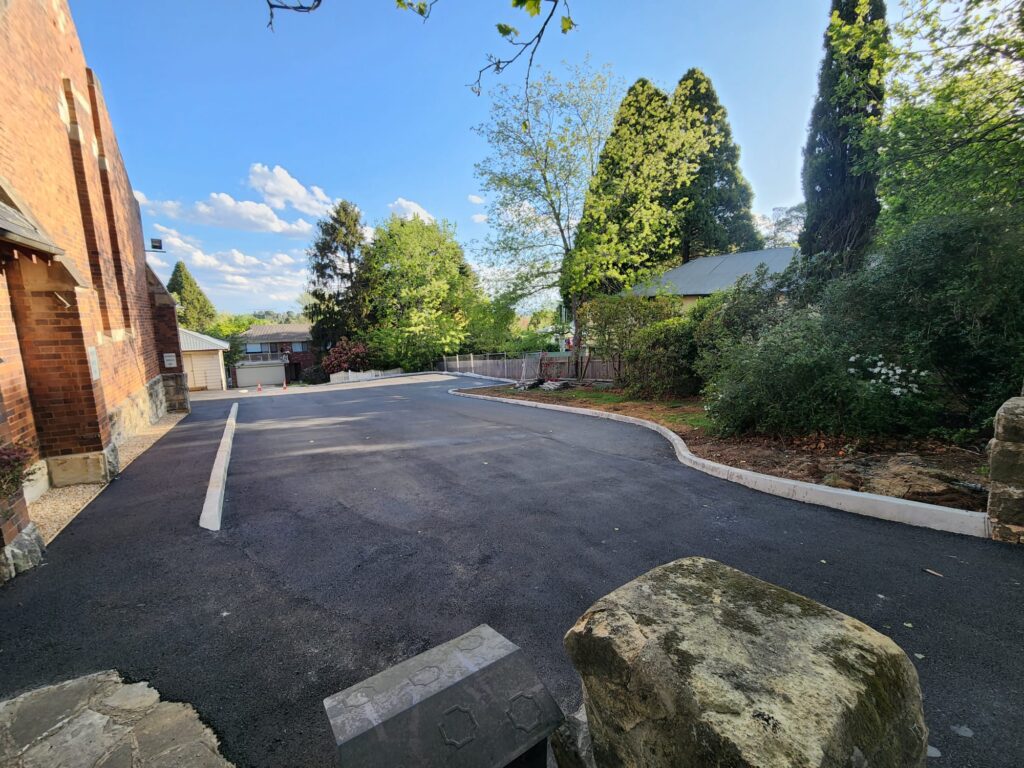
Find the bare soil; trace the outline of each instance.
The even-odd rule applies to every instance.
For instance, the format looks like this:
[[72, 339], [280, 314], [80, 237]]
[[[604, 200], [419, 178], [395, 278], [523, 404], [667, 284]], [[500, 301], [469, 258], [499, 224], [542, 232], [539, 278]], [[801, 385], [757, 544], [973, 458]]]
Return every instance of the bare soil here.
[[786, 478], [974, 511], [985, 511], [988, 490], [987, 457], [982, 453], [931, 440], [894, 439], [868, 440], [822, 435], [810, 435], [792, 438], [761, 436], [725, 437], [713, 435], [700, 398], [656, 401], [633, 400], [620, 390], [584, 386], [551, 392], [537, 390], [517, 391], [508, 385], [472, 389], [474, 393], [562, 404], [608, 411], [658, 422], [682, 436], [694, 454], [719, 463]]

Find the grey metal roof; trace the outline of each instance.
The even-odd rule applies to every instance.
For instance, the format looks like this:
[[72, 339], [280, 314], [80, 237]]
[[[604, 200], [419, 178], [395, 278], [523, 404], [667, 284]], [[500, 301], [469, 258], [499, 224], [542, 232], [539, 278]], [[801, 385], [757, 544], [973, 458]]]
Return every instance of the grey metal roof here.
[[767, 266], [769, 273], [781, 272], [791, 263], [797, 253], [797, 248], [784, 247], [696, 258], [666, 272], [658, 278], [636, 288], [632, 291], [638, 295], [652, 296], [661, 293], [689, 296], [704, 296], [729, 287], [741, 277], [753, 273], [762, 262]]
[[227, 350], [231, 348], [229, 343], [188, 329], [179, 327], [179, 338], [182, 351], [198, 351]]
[[42, 229], [27, 216], [20, 211], [0, 188], [0, 239], [24, 247], [29, 250], [47, 254], [62, 254], [63, 252]]
[[311, 341], [310, 324], [306, 323], [292, 323], [290, 324], [275, 324], [255, 325], [239, 335], [242, 339], [251, 342], [278, 342], [301, 341]]

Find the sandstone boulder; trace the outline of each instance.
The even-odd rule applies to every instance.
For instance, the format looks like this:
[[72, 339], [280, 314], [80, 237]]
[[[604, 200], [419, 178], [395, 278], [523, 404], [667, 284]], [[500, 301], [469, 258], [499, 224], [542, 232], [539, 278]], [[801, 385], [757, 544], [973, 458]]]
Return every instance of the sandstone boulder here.
[[925, 765], [927, 735], [917, 674], [911, 662], [895, 643], [862, 623], [812, 601], [706, 558], [686, 558], [654, 569], [596, 602], [566, 635], [565, 646], [583, 681], [587, 717], [597, 766], [688, 766], [856, 768], [908, 768]]

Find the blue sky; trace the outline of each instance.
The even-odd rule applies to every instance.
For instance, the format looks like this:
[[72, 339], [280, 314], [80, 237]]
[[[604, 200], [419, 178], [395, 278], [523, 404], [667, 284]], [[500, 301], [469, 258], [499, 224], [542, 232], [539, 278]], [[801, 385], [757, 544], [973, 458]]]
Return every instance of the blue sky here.
[[[393, 0], [329, 0], [313, 15], [278, 14], [275, 32], [268, 31], [263, 0], [184, 0], [132, 3], [115, 0], [72, 0], [72, 10], [91, 66], [99, 77], [134, 188], [143, 195], [146, 237], [163, 237], [167, 251], [153, 266], [165, 280], [174, 260], [182, 258], [221, 311], [293, 308], [304, 283], [304, 254], [312, 225], [328, 201], [345, 197], [360, 206], [370, 226], [394, 212], [423, 211], [456, 224], [459, 239], [470, 248], [485, 236], [484, 207], [469, 200], [479, 192], [472, 165], [486, 154], [486, 146], [470, 129], [487, 117], [489, 77], [479, 98], [466, 87], [489, 52], [505, 52], [493, 25], [501, 20], [527, 31], [532, 22], [506, 0], [439, 0], [429, 21], [395, 10]], [[729, 114], [745, 174], [754, 188], [757, 213], [800, 201], [800, 155], [814, 93], [828, 11], [827, 0], [629, 0], [576, 0], [571, 7], [579, 28], [568, 35], [552, 34], [542, 44], [536, 63], [555, 72], [590, 55], [593, 65], [608, 63], [626, 84], [643, 75], [668, 90], [691, 65], [701, 67], [711, 78]], [[523, 68], [513, 67], [500, 76], [503, 82], [521, 82]]]

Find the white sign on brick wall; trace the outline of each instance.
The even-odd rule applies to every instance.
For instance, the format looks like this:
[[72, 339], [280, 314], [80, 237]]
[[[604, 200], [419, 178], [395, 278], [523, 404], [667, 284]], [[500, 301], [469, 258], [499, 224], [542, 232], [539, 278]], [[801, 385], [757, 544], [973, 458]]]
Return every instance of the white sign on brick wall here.
[[164, 368], [173, 368], [177, 367], [177, 358], [175, 353], [164, 353], [163, 358]]

